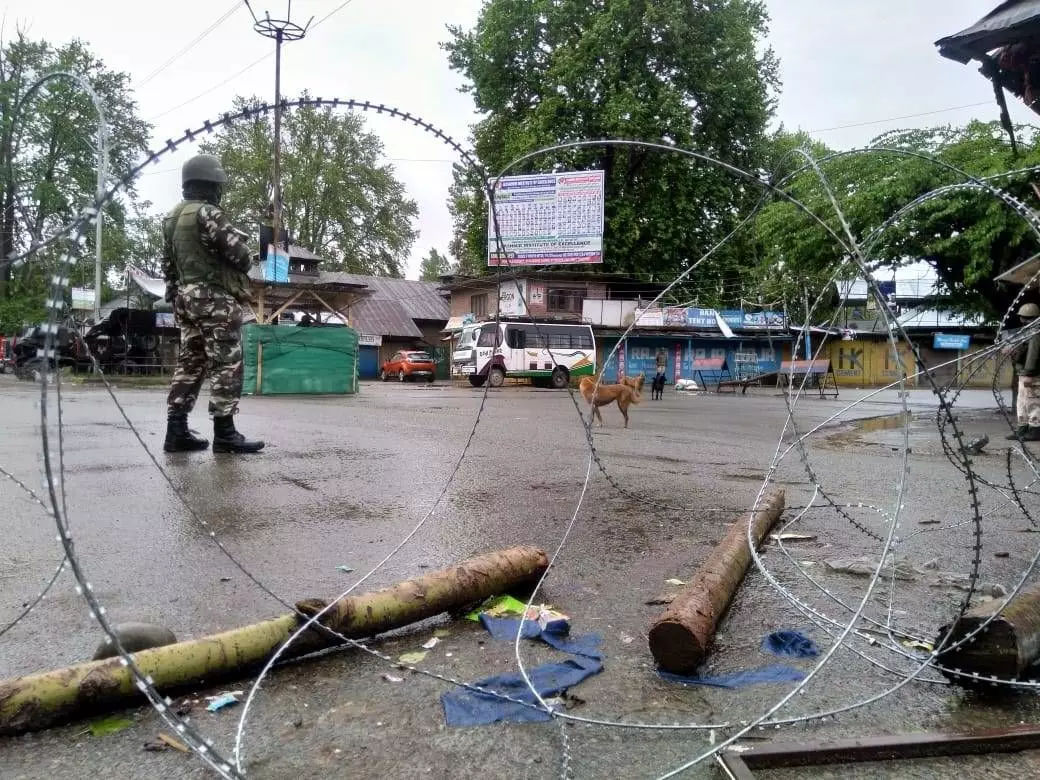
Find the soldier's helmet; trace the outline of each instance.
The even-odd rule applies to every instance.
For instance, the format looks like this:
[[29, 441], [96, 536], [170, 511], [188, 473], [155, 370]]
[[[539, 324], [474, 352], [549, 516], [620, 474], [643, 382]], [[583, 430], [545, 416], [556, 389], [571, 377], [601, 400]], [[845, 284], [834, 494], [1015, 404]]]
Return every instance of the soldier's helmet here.
[[225, 184], [228, 179], [220, 161], [215, 155], [201, 154], [193, 157], [185, 162], [182, 168], [182, 184], [192, 181], [198, 181]]
[[1040, 317], [1040, 307], [1035, 303], [1027, 303], [1022, 305], [1018, 311], [1018, 316], [1022, 318], [1035, 318]]

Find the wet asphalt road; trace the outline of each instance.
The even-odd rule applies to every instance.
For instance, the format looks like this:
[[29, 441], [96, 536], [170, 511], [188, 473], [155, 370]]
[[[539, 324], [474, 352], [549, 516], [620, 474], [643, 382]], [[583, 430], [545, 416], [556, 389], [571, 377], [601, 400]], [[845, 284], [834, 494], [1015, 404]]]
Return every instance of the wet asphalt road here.
[[[362, 587], [378, 587], [492, 549], [532, 543], [553, 551], [575, 512], [588, 467], [588, 451], [574, 405], [564, 393], [510, 387], [490, 393], [474, 437], [454, 480], [447, 484], [481, 406], [482, 392], [460, 387], [365, 384], [356, 398], [246, 398], [238, 426], [269, 443], [262, 455], [245, 458], [162, 454], [162, 391], [126, 389], [118, 397], [172, 483], [166, 483], [102, 389], [65, 388], [64, 451], [69, 515], [83, 567], [112, 621], [141, 620], [166, 624], [183, 640], [235, 627], [285, 612], [212, 543], [214, 532], [245, 569], [285, 601], [336, 595], [384, 557], [426, 514], [443, 490], [443, 500], [412, 541]], [[661, 402], [643, 401], [625, 431], [616, 409], [607, 409], [594, 441], [605, 466], [619, 485], [658, 506], [618, 494], [595, 468], [569, 540], [548, 580], [543, 598], [572, 616], [574, 632], [602, 634], [605, 670], [571, 691], [582, 699], [573, 716], [634, 724], [717, 723], [755, 718], [780, 699], [791, 684], [760, 685], [738, 690], [676, 686], [655, 676], [646, 643], [646, 624], [663, 608], [645, 603], [672, 590], [667, 578], [688, 578], [739, 513], [751, 505], [769, 466], [785, 416], [784, 401], [766, 390], [741, 397], [668, 393]], [[556, 723], [448, 729], [438, 698], [448, 684], [394, 670], [378, 659], [352, 651], [278, 669], [263, 687], [244, 732], [245, 769], [252, 777], [452, 778], [468, 774], [508, 778], [559, 777], [563, 747]], [[80, 723], [0, 742], [0, 778], [209, 777], [201, 761], [175, 752], [145, 752], [141, 747], [165, 729], [154, 711], [133, 709], [134, 726], [115, 734], [93, 738]], [[952, 572], [968, 572], [974, 539], [967, 482], [944, 458], [928, 392], [914, 392], [909, 471], [898, 553]], [[900, 411], [892, 392], [841, 416], [810, 441], [809, 462], [827, 496], [867, 532], [886, 533], [884, 518], [861, 503], [893, 509], [902, 472], [901, 430], [885, 419], [849, 426], [851, 418], [879, 418]], [[1031, 694], [992, 703], [936, 683], [912, 682], [875, 703], [824, 722], [756, 733], [786, 739], [915, 731], [930, 728], [1011, 724], [1038, 716]], [[787, 530], [816, 537], [787, 545], [814, 580], [806, 579], [772, 543], [763, 553], [778, 582], [822, 614], [844, 621], [862, 597], [867, 580], [826, 570], [828, 559], [877, 553], [882, 547], [832, 510], [813, 509]], [[708, 749], [707, 732], [569, 725], [568, 753], [574, 778], [657, 777]], [[101, 637], [67, 573], [37, 609], [0, 639], [0, 676], [15, 676], [88, 659]], [[52, 519], [8, 481], [0, 481], [0, 629], [49, 578], [60, 557]], [[780, 628], [801, 628], [827, 652], [833, 642], [756, 572], [749, 575], [724, 623], [706, 672], [736, 671], [779, 662], [759, 649], [764, 634]], [[897, 685], [908, 661], [890, 650], [858, 639], [843, 649], [781, 714], [797, 717], [870, 699]], [[477, 625], [444, 617], [375, 643], [391, 656], [417, 649], [437, 627], [451, 631], [420, 666], [467, 682], [516, 669], [512, 643], [492, 641]], [[1027, 521], [994, 490], [982, 487], [982, 579], [1011, 586], [1038, 547]], [[0, 465], [35, 488], [40, 488], [38, 388], [0, 376]], [[1040, 772], [1040, 759], [1023, 756], [797, 772], [799, 777], [946, 777], [952, 769], [979, 778]], [[963, 593], [952, 587], [932, 587], [924, 575], [892, 589], [891, 623], [927, 638], [952, 615]], [[973, 390], [962, 396], [960, 422], [970, 436], [986, 431], [992, 443], [975, 465], [993, 483], [1007, 482], [1006, 425], [992, 412], [993, 394]], [[193, 722], [228, 756], [242, 707], [207, 714], [204, 703], [193, 711]], [[774, 473], [793, 507], [805, 506], [814, 491], [794, 453]], [[839, 400], [800, 400], [798, 430], [818, 425], [861, 394], [844, 389]], [[872, 620], [887, 622], [889, 589], [883, 587], [865, 608]], [[561, 658], [554, 652], [524, 643], [525, 665]], [[683, 777], [720, 777], [718, 768], [706, 762]], [[251, 678], [199, 691], [248, 690]], [[383, 680], [387, 671], [405, 677], [400, 684]], [[1021, 488], [1026, 468], [1012, 465]]]

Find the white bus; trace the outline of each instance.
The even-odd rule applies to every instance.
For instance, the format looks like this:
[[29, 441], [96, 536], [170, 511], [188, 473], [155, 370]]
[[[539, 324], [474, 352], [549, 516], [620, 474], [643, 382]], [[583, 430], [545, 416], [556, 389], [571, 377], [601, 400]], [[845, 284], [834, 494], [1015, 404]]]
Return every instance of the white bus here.
[[571, 377], [594, 376], [596, 371], [596, 350], [591, 326], [586, 324], [515, 322], [472, 323], [463, 329], [452, 357], [453, 374], [467, 377], [472, 386], [479, 387], [489, 380], [492, 387], [501, 387], [506, 377], [527, 378], [535, 385], [562, 389], [568, 387]]

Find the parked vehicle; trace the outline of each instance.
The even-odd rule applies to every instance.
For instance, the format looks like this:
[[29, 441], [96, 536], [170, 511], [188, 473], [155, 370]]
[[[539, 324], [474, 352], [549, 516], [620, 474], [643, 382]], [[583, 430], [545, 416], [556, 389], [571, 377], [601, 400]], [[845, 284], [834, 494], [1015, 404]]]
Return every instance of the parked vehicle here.
[[158, 347], [162, 336], [174, 339], [179, 338], [179, 330], [171, 324], [158, 325], [156, 313], [150, 310], [119, 308], [112, 311], [110, 315], [88, 331], [84, 339], [106, 374], [147, 374], [161, 372], [162, 360]]
[[523, 322], [502, 322], [468, 324], [462, 331], [452, 362], [454, 374], [466, 376], [473, 387], [480, 387], [488, 380], [493, 388], [501, 386], [506, 377], [528, 378], [536, 385], [562, 389], [567, 387], [572, 377], [593, 376], [596, 372], [596, 349], [591, 326], [586, 324]]
[[394, 353], [388, 360], [383, 363], [380, 375], [381, 381], [387, 381], [395, 376], [401, 382], [411, 379], [424, 379], [431, 384], [435, 378], [435, 362], [428, 352], [420, 351], [403, 350]]
[[13, 341], [0, 335], [0, 374], [3, 374], [10, 370], [14, 369]]
[[92, 371], [93, 364], [89, 356], [93, 353], [105, 374], [140, 374], [161, 372], [162, 362], [158, 346], [161, 337], [176, 341], [180, 331], [171, 324], [158, 324], [157, 313], [150, 310], [119, 308], [112, 311], [109, 316], [89, 329], [85, 335], [80, 335], [72, 323], [59, 326], [55, 339], [55, 358], [47, 361], [37, 355], [44, 344], [45, 330], [42, 325], [30, 327], [18, 338], [12, 353], [15, 372], [26, 378], [38, 379], [41, 374], [53, 369], [70, 366], [77, 372]]
[[41, 376], [56, 369], [71, 366], [74, 370], [89, 365], [89, 356], [83, 338], [75, 328], [65, 325], [59, 325], [53, 339], [54, 357], [49, 360], [39, 356], [39, 350], [44, 349], [46, 333], [44, 325], [28, 327], [17, 339], [12, 351], [13, 367], [17, 376], [38, 381]]

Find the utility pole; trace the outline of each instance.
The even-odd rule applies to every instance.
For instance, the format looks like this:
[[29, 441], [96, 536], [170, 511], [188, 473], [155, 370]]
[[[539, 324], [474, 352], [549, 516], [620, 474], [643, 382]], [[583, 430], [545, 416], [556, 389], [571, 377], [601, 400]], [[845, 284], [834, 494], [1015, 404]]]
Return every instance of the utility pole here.
[[[100, 204], [105, 195], [108, 175], [108, 133], [103, 102], [88, 80], [80, 75], [67, 71], [52, 71], [43, 75], [28, 88], [16, 105], [13, 113], [15, 120], [37, 91], [50, 81], [63, 79], [71, 81], [78, 85], [89, 97], [97, 114], [98, 121], [97, 140], [97, 169], [96, 202]], [[102, 273], [102, 236], [103, 212], [99, 207], [96, 219], [95, 287], [95, 298], [93, 312], [95, 325], [100, 321]]]
[[287, 0], [287, 10], [284, 19], [272, 19], [268, 11], [263, 18], [258, 18], [250, 5], [249, 0], [244, 1], [254, 19], [254, 31], [275, 41], [275, 100], [273, 152], [273, 195], [274, 223], [272, 227], [272, 249], [276, 252], [280, 242], [282, 197], [280, 177], [281, 169], [281, 49], [284, 42], [298, 41], [304, 38], [313, 20], [313, 15], [303, 27], [291, 21], [291, 12], [292, 0]]
[[[107, 183], [108, 135], [103, 111], [99, 100], [96, 105], [99, 119], [99, 123], [97, 135], [98, 161], [96, 201], [100, 204], [105, 195], [105, 188]], [[99, 205], [96, 221], [95, 247], [96, 251], [95, 264], [95, 296], [93, 313], [95, 326], [101, 321], [102, 262], [103, 209]]]
[[804, 327], [805, 333], [805, 356], [806, 360], [811, 360], [812, 356], [811, 343], [811, 335], [810, 314], [809, 297], [807, 285], [803, 284], [805, 311], [805, 323]]

